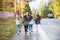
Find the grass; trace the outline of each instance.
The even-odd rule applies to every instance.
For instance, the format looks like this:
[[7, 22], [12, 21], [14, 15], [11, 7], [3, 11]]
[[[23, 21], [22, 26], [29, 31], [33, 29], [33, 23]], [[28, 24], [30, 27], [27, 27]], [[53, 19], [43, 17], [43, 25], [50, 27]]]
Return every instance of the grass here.
[[8, 40], [10, 36], [14, 34], [16, 32], [15, 21], [10, 19], [9, 20], [5, 20], [5, 21], [0, 20], [0, 40]]

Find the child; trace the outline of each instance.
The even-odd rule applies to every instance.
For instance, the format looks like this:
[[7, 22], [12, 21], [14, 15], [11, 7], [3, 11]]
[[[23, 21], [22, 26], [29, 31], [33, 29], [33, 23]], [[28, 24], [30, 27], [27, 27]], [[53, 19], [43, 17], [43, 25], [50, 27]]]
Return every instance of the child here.
[[28, 13], [28, 22], [29, 22], [28, 26], [30, 34], [32, 34], [30, 33], [34, 31], [32, 31], [33, 25], [33, 21], [34, 23], [33, 18], [30, 13], [29, 15]]
[[25, 34], [27, 34], [28, 30], [28, 20], [26, 15], [24, 15], [23, 18], [23, 23], [25, 31]]
[[16, 23], [16, 27], [18, 31], [18, 36], [20, 31], [21, 33], [20, 26], [20, 20], [19, 15], [16, 15], [16, 21], [15, 19]]
[[35, 23], [37, 27], [36, 29], [37, 29], [36, 31], [38, 31], [38, 27], [39, 23], [40, 25], [41, 17], [40, 18], [39, 14], [37, 14], [35, 19]]
[[32, 20], [30, 21], [28, 27], [29, 25], [29, 27], [30, 35], [32, 31], [33, 33], [32, 28], [33, 30], [34, 19], [30, 19]]

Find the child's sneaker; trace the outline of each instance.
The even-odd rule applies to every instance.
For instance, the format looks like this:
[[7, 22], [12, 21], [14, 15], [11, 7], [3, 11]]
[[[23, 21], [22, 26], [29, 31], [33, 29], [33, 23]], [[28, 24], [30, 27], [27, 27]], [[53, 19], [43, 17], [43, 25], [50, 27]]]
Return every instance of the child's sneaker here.
[[31, 34], [31, 31], [28, 33]]
[[17, 32], [18, 34], [19, 36], [19, 31]]
[[21, 33], [21, 29], [19, 32]]

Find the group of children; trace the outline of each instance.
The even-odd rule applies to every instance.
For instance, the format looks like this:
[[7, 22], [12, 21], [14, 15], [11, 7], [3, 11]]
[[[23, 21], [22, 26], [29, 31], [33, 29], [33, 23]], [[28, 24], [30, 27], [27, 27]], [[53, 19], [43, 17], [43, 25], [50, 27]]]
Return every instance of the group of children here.
[[[33, 27], [34, 22], [36, 25], [40, 24], [41, 17], [37, 14], [35, 18], [33, 18], [31, 14], [26, 14], [28, 15], [23, 15], [22, 22], [24, 26], [25, 34], [27, 34], [29, 28], [29, 32], [31, 35], [31, 32], [34, 32], [32, 31]], [[18, 31], [18, 36], [20, 32], [21, 34], [21, 30], [20, 21], [20, 17], [17, 13], [16, 17], [16, 21], [15, 19], [16, 23], [16, 27]]]

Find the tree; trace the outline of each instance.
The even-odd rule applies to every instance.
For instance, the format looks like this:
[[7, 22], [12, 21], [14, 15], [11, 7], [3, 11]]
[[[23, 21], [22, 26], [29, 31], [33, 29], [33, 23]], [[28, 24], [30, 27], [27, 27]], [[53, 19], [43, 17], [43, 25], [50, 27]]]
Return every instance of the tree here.
[[40, 5], [38, 9], [39, 14], [42, 16], [42, 12], [44, 9], [44, 5], [43, 0], [40, 2]]
[[57, 16], [60, 15], [60, 0], [50, 0], [49, 5], [49, 10], [53, 13], [55, 18], [59, 17]]
[[44, 5], [44, 0], [42, 0], [38, 9], [38, 11], [41, 16], [41, 17], [46, 18], [47, 17], [48, 9], [48, 5], [47, 7], [45, 3]]
[[26, 5], [24, 9], [25, 11], [31, 13], [31, 9], [30, 9], [29, 5]]
[[35, 17], [35, 15], [36, 11], [33, 7], [31, 11], [32, 11], [32, 16]]
[[9, 0], [5, 1], [3, 1], [3, 9], [2, 7], [3, 11], [11, 11], [14, 6], [14, 2], [10, 2]]
[[2, 6], [3, 8], [3, 0], [0, 0], [0, 11], [3, 11]]

